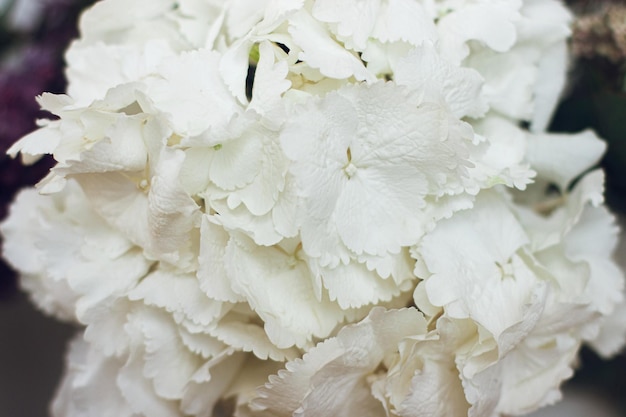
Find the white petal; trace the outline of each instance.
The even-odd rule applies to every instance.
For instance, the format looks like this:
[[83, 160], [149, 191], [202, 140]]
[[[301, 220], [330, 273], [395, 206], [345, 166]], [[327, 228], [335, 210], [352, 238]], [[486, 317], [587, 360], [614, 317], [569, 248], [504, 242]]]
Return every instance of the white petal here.
[[[527, 341], [504, 359], [502, 378], [503, 384], [502, 397], [498, 406], [498, 412], [512, 414], [524, 414], [535, 410], [540, 407], [552, 404], [561, 399], [559, 387], [562, 381], [568, 378], [573, 374], [572, 367], [580, 345], [576, 340], [564, 334], [559, 334]], [[518, 395], [523, 391], [525, 395]]]
[[280, 349], [273, 344], [269, 339], [263, 328], [257, 323], [258, 317], [245, 303], [234, 307], [229, 313], [224, 316], [216, 326], [209, 331], [210, 334], [226, 344], [238, 350], [246, 352], [252, 352], [258, 359], [267, 360], [282, 361], [296, 357], [299, 351], [295, 348], [287, 349]]
[[301, 347], [309, 345], [315, 337], [326, 338], [337, 324], [343, 320], [344, 314], [340, 307], [326, 299], [317, 299], [312, 283], [313, 279], [305, 262], [299, 258], [299, 253], [289, 253], [278, 247], [258, 247], [245, 238], [232, 236], [226, 249], [225, 258], [226, 269], [234, 291], [245, 297], [251, 308], [256, 311], [265, 323], [265, 329], [271, 341], [279, 348], [287, 348], [295, 345]]
[[341, 39], [348, 40], [348, 48], [362, 51], [366, 48], [366, 43], [374, 28], [381, 8], [381, 2], [377, 0], [376, 1], [362, 2], [351, 0], [322, 0], [314, 3], [312, 9], [312, 16], [321, 21], [335, 24], [334, 33]]
[[420, 252], [433, 275], [426, 279], [426, 292], [431, 303], [436, 306], [443, 306], [447, 315], [456, 318], [470, 317], [486, 328], [499, 343], [503, 351], [510, 349], [523, 335], [531, 330], [538, 316], [535, 310], [541, 311], [545, 298], [547, 287], [537, 276], [532, 264], [520, 250], [529, 240], [511, 211], [495, 193], [480, 193], [473, 209], [457, 213], [450, 219], [439, 223], [434, 231], [423, 239]]
[[174, 400], [182, 398], [185, 387], [193, 374], [201, 365], [201, 359], [185, 349], [179, 336], [175, 325], [165, 312], [147, 308], [143, 308], [134, 312], [129, 318], [129, 323], [126, 327], [128, 331], [138, 331], [142, 338], [142, 346], [135, 345], [132, 349], [140, 350], [143, 358], [143, 376], [151, 380], [155, 395], [164, 399]]
[[385, 414], [382, 405], [372, 395], [366, 379], [386, 356], [396, 351], [397, 345], [402, 338], [425, 333], [427, 326], [420, 313], [413, 309], [385, 311], [381, 308], [374, 308], [368, 317], [358, 324], [344, 327], [335, 338], [328, 339], [305, 354], [303, 358], [287, 363], [285, 370], [279, 371], [278, 376], [270, 376], [269, 383], [259, 389], [259, 397], [252, 402], [256, 406], [267, 410], [274, 416], [316, 416], [341, 415], [377, 416]]
[[102, 175], [96, 174], [84, 174], [75, 178], [99, 214], [116, 229], [122, 231], [127, 238], [138, 245], [145, 247], [149, 245], [149, 227], [146, 214], [148, 210], [148, 196], [124, 175], [120, 173], [107, 173]]
[[[127, 117], [121, 116], [107, 126], [103, 138], [88, 149], [80, 153], [77, 160], [68, 160], [60, 167], [53, 168], [55, 172], [64, 176], [69, 174], [91, 172], [129, 171], [133, 172], [143, 170], [146, 165], [148, 156], [142, 130], [145, 120], [141, 117]], [[63, 165], [69, 165], [65, 169]]]
[[567, 80], [567, 72], [569, 60], [568, 50], [568, 46], [566, 42], [561, 42], [546, 50], [538, 66], [538, 71], [537, 80], [534, 90], [534, 112], [530, 127], [531, 131], [537, 133], [546, 131], [559, 101]]
[[540, 176], [558, 185], [561, 190], [566, 190], [570, 183], [578, 176], [593, 166], [600, 160], [606, 149], [606, 144], [598, 138], [592, 130], [587, 130], [575, 135], [569, 134], [538, 134], [529, 136], [527, 159]]
[[423, 368], [412, 378], [411, 383], [410, 393], [402, 403], [398, 414], [403, 417], [435, 417], [444, 415], [459, 416], [467, 412], [468, 406], [465, 399], [463, 388], [460, 383], [458, 373], [453, 364], [430, 361], [425, 362]]
[[269, 41], [264, 41], [259, 46], [259, 50], [260, 58], [256, 68], [252, 92], [252, 99], [248, 108], [253, 109], [273, 122], [280, 122], [285, 118], [283, 105], [281, 99], [282, 94], [291, 87], [291, 82], [287, 80], [288, 66], [286, 60], [276, 62], [276, 54], [275, 49]]
[[302, 50], [298, 58], [313, 68], [319, 69], [321, 73], [330, 78], [345, 79], [353, 76], [358, 80], [371, 82], [375, 80], [375, 76], [368, 71], [358, 57], [347, 50], [334, 40], [328, 31], [306, 11], [300, 11], [289, 17], [289, 31], [296, 45]]
[[498, 52], [505, 52], [516, 42], [516, 34], [515, 21], [520, 18], [518, 11], [522, 1], [515, 0], [506, 2], [472, 3], [466, 4], [442, 17], [437, 24], [439, 35], [440, 49], [445, 57], [455, 64], [461, 62], [469, 53], [468, 41], [475, 40], [485, 44], [490, 48]]
[[174, 319], [179, 322], [185, 318], [198, 325], [209, 326], [222, 313], [222, 303], [208, 298], [200, 289], [197, 280], [193, 274], [182, 274], [161, 269], [153, 272], [143, 278], [136, 288], [129, 292], [128, 297], [132, 300], [143, 300], [146, 304], [163, 308], [173, 315]]
[[604, 358], [612, 357], [620, 352], [626, 344], [626, 301], [626, 296], [622, 292], [622, 302], [618, 304], [612, 313], [601, 321], [600, 326], [600, 331], [596, 338], [589, 342], [592, 348]]
[[202, 220], [199, 265], [197, 276], [200, 288], [208, 297], [220, 301], [235, 303], [236, 302], [244, 301], [243, 297], [233, 291], [231, 283], [226, 273], [225, 266], [225, 253], [227, 244], [230, 237], [228, 233], [222, 228], [211, 221], [207, 216], [203, 216]]
[[[97, 4], [82, 15], [79, 24], [82, 36], [88, 38], [106, 38], [107, 32], [124, 28], [131, 27], [137, 23], [137, 21], [152, 19], [162, 15], [166, 11], [173, 7], [173, 0], [143, 0], [132, 4], [128, 4], [122, 0], [115, 0]], [[124, 10], [126, 13], [120, 14], [118, 10]]]
[[[117, 373], [116, 382], [125, 399], [132, 409], [135, 414], [142, 414], [157, 417], [169, 417], [178, 415], [178, 407], [174, 401], [168, 401], [158, 396], [155, 391], [151, 381], [146, 378], [143, 373], [144, 363], [143, 356], [143, 352], [136, 349], [130, 356], [124, 365]], [[141, 334], [137, 330], [137, 335]]]
[[159, 162], [155, 168], [156, 172], [151, 179], [147, 202], [147, 211], [150, 239], [147, 249], [156, 256], [176, 262], [185, 257], [195, 257], [196, 244], [192, 237], [199, 222], [200, 211], [196, 203], [183, 189], [178, 178], [185, 153], [165, 147], [162, 151]]
[[474, 118], [482, 116], [487, 109], [487, 104], [481, 94], [483, 80], [481, 74], [472, 69], [459, 67], [452, 64], [440, 57], [433, 44], [427, 41], [411, 51], [394, 66], [394, 81], [401, 85], [405, 85], [423, 94], [427, 97], [434, 97], [443, 96], [455, 116], [460, 117], [469, 116]]
[[196, 136], [211, 127], [226, 123], [232, 116], [240, 111], [235, 99], [222, 82], [219, 72], [219, 63], [220, 57], [217, 52], [201, 50], [181, 54], [179, 58], [166, 60], [158, 72], [163, 77], [155, 80], [149, 89], [149, 97], [155, 107], [171, 117], [170, 122], [174, 131], [182, 136]]
[[[230, 350], [225, 350], [217, 357], [207, 362], [193, 375], [192, 379], [186, 388], [184, 397], [181, 402], [181, 409], [184, 413], [192, 415], [196, 417], [209, 417], [213, 416], [215, 404], [222, 398], [225, 398], [225, 392], [233, 380], [242, 369], [246, 355], [241, 353], [237, 353], [233, 354]], [[246, 375], [249, 370], [245, 368]]]
[[408, 0], [388, 0], [383, 6], [383, 10], [377, 17], [376, 26], [371, 36], [383, 42], [390, 42], [403, 41], [408, 42], [413, 45], [418, 45], [425, 41], [433, 41], [437, 40], [437, 34], [436, 25], [426, 11], [422, 4]]
[[363, 264], [353, 261], [347, 264], [340, 263], [337, 267], [323, 267], [313, 261], [309, 264], [316, 281], [321, 281], [327, 290], [331, 300], [337, 302], [342, 309], [356, 308], [371, 304], [376, 304], [390, 300], [411, 287], [411, 281], [406, 281], [399, 286], [391, 277], [383, 279], [375, 271], [371, 271]]
[[527, 184], [531, 183], [533, 178], [536, 174], [530, 168], [526, 159], [528, 143], [528, 135], [511, 120], [490, 112], [486, 117], [474, 122], [473, 126], [476, 132], [485, 137], [486, 141], [483, 153], [473, 158], [476, 168], [472, 171], [477, 171], [474, 175], [484, 174], [487, 185], [504, 184], [510, 187], [514, 186], [519, 189], [525, 190]]
[[31, 164], [37, 161], [43, 154], [52, 154], [62, 140], [62, 135], [60, 131], [55, 128], [60, 122], [54, 122], [49, 125], [41, 128], [23, 137], [12, 145], [7, 151], [8, 156], [15, 157], [18, 153], [22, 153], [22, 160], [24, 164]]
[[81, 317], [81, 322], [87, 326], [84, 333], [84, 340], [97, 347], [104, 355], [122, 357], [127, 352], [130, 340], [128, 334], [122, 330], [127, 322], [127, 317], [133, 308], [133, 303], [125, 297], [107, 298], [85, 312]]
[[95, 100], [103, 99], [108, 90], [122, 84], [139, 80], [153, 73], [162, 60], [172, 58], [175, 54], [165, 41], [157, 40], [152, 40], [143, 45], [136, 45], [130, 44], [114, 45], [106, 44], [101, 41], [96, 43], [77, 41], [72, 43], [65, 55], [67, 63], [66, 75], [68, 79], [68, 95], [81, 104], [88, 105]]
[[400, 252], [400, 247], [414, 244], [435, 219], [431, 219], [426, 199], [431, 193], [438, 197], [448, 194], [459, 194], [463, 192], [468, 163], [469, 128], [450, 115], [445, 107], [436, 103], [421, 103], [402, 88], [389, 83], [378, 83], [371, 86], [363, 85], [345, 87], [317, 102], [313, 100], [290, 120], [281, 134], [281, 144], [286, 155], [294, 161], [290, 169], [302, 193], [305, 213], [301, 230], [304, 249], [311, 257], [338, 257], [342, 249], [331, 245], [333, 241], [342, 243], [358, 256], [364, 253], [377, 256]]
[[105, 356], [91, 345], [82, 340], [81, 335], [77, 335], [70, 343], [66, 361], [66, 372], [51, 405], [51, 412], [53, 417], [77, 417], [89, 415], [98, 415], [104, 417], [131, 417], [136, 416], [116, 384], [116, 379], [123, 362], [118, 359]]

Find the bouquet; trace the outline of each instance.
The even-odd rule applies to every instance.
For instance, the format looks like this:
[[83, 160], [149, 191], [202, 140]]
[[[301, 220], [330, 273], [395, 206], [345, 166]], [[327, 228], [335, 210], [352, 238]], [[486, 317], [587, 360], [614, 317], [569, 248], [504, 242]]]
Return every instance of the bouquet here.
[[52, 405], [53, 416], [148, 417], [195, 416], [499, 416], [524, 414], [560, 400], [560, 384], [570, 376], [583, 343], [607, 357], [618, 352], [626, 341], [626, 310], [623, 275], [612, 258], [618, 233], [614, 218], [603, 204], [603, 172], [594, 168], [606, 145], [590, 129], [573, 135], [545, 132], [566, 79], [571, 13], [557, 0], [102, 0], [80, 17], [80, 36], [66, 52], [67, 95], [42, 94], [38, 103], [57, 118], [38, 121], [41, 126], [8, 149], [28, 164], [49, 153], [57, 163], [36, 188], [22, 191], [2, 227], [4, 255], [21, 275], [21, 283], [41, 310], [81, 326], [69, 349], [65, 375]]

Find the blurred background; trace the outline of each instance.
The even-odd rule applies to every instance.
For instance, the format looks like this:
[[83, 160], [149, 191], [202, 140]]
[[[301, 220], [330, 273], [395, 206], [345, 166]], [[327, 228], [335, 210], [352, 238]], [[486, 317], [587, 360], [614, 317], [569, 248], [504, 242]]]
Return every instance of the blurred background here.
[[[91, 4], [94, 0], [0, 0], [0, 220], [6, 216], [9, 203], [20, 188], [34, 184], [43, 177], [52, 164], [50, 159], [44, 159], [27, 169], [17, 160], [13, 160], [4, 154], [9, 146], [22, 136], [36, 128], [35, 119], [47, 116], [40, 111], [34, 97], [45, 91], [64, 93], [66, 83], [63, 74], [63, 52], [71, 40], [77, 36], [77, 19], [81, 10]], [[62, 373], [65, 345], [75, 330], [70, 326], [51, 319], [34, 309], [24, 293], [19, 291], [17, 278], [8, 265], [0, 260], [0, 417], [47, 417], [49, 404]]]
[[[77, 19], [80, 11], [92, 4], [94, 0], [0, 0], [0, 220], [6, 216], [9, 203], [20, 188], [37, 183], [51, 166], [50, 159], [43, 159], [33, 166], [24, 168], [19, 161], [10, 159], [5, 153], [9, 146], [22, 136], [36, 128], [35, 119], [47, 116], [41, 112], [34, 98], [43, 92], [63, 93], [66, 83], [63, 74], [63, 51], [77, 34]], [[568, 0], [576, 15], [571, 43], [572, 57], [570, 82], [550, 129], [556, 132], [574, 132], [591, 127], [610, 144], [602, 164], [607, 173], [607, 202], [626, 228], [626, 1]], [[0, 260], [0, 417], [47, 417], [48, 406], [62, 373], [65, 345], [75, 330], [70, 326], [49, 318], [35, 310], [19, 287], [18, 280], [8, 265]], [[586, 348], [581, 354], [579, 368], [575, 377], [564, 385], [565, 401], [534, 414], [533, 417], [613, 417], [626, 416], [626, 358], [623, 354], [609, 361], [603, 361]], [[626, 270], [626, 239], [622, 239], [616, 258]]]

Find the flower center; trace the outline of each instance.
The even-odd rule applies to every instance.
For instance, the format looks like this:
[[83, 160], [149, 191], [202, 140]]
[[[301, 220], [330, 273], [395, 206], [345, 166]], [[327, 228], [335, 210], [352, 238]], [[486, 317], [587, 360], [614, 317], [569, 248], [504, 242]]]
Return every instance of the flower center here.
[[502, 263], [496, 262], [496, 264], [500, 270], [501, 274], [502, 274], [502, 278], [513, 277], [514, 277], [514, 268], [511, 262], [509, 261], [510, 262]]
[[344, 167], [344, 171], [349, 178], [350, 178], [355, 175], [357, 171], [357, 167], [353, 164], [351, 162], [346, 166]]
[[351, 150], [352, 149], [348, 148], [346, 153], [347, 155], [348, 162], [344, 167], [343, 169], [345, 173], [348, 177], [349, 178], [353, 177], [356, 173], [357, 171], [357, 167], [352, 163], [351, 158], [352, 158], [351, 154]]

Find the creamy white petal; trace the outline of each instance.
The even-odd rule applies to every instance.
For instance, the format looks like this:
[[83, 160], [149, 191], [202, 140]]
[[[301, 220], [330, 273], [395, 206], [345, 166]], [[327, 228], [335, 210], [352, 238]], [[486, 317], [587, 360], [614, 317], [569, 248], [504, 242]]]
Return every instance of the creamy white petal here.
[[124, 397], [116, 382], [118, 373], [123, 364], [119, 359], [106, 356], [82, 339], [81, 335], [77, 335], [70, 343], [66, 361], [66, 372], [51, 405], [51, 413], [53, 417], [79, 417], [91, 415], [97, 415], [105, 417], [137, 417]]
[[411, 51], [398, 61], [393, 67], [394, 81], [400, 85], [404, 85], [416, 90], [426, 97], [443, 97], [455, 116], [460, 118], [466, 116], [477, 118], [483, 115], [487, 109], [487, 104], [481, 94], [483, 79], [479, 72], [469, 68], [465, 68], [454, 65], [439, 56], [434, 44], [430, 42], [426, 42]]
[[288, 71], [288, 63], [284, 60], [277, 60], [276, 55], [280, 53], [276, 50], [277, 48], [267, 41], [263, 41], [259, 46], [259, 61], [256, 67], [252, 92], [252, 98], [250, 102], [249, 107], [267, 118], [268, 122], [277, 125], [281, 123], [286, 116], [285, 111], [285, 106], [281, 99], [282, 94], [291, 87], [291, 82], [287, 79]]
[[342, 309], [357, 308], [372, 304], [376, 304], [390, 300], [411, 288], [412, 280], [406, 280], [398, 284], [390, 277], [383, 278], [377, 272], [369, 270], [366, 266], [355, 261], [345, 264], [341, 263], [334, 267], [323, 267], [312, 259], [309, 265], [317, 286], [322, 285], [327, 290], [331, 301], [335, 301]]
[[[319, 247], [336, 237], [324, 237], [331, 230], [339, 235], [338, 239], [356, 254], [382, 255], [399, 252], [400, 247], [415, 244], [432, 220], [427, 213], [426, 197], [432, 193], [437, 195], [461, 193], [469, 162], [463, 158], [467, 153], [469, 128], [450, 116], [445, 108], [437, 103], [422, 103], [407, 94], [404, 89], [390, 84], [379, 83], [369, 87], [362, 85], [346, 87], [320, 101], [310, 103], [291, 118], [281, 135], [281, 143], [287, 156], [294, 161], [290, 169], [303, 195], [306, 216], [301, 227], [304, 250], [314, 258], [338, 253], [339, 247]], [[366, 116], [374, 108], [378, 109], [373, 116]]]
[[590, 346], [604, 358], [612, 357], [620, 352], [626, 345], [626, 302], [622, 301], [626, 298], [626, 294], [622, 293], [622, 300], [615, 308], [612, 313], [601, 320], [599, 325], [600, 327], [599, 332], [594, 339], [589, 342]]
[[[97, 39], [101, 37], [109, 31], [119, 30], [123, 28], [132, 27], [138, 21], [152, 19], [161, 15], [173, 6], [174, 2], [171, 0], [159, 0], [155, 1], [145, 0], [141, 0], [135, 3], [128, 4], [122, 0], [114, 0], [100, 3], [91, 8], [88, 12], [82, 15], [79, 23], [81, 34], [85, 38]], [[119, 10], [126, 11], [121, 16]]]
[[98, 141], [82, 152], [76, 158], [67, 160], [53, 168], [54, 172], [63, 176], [80, 173], [93, 172], [127, 171], [132, 172], [143, 170], [146, 165], [148, 156], [143, 134], [143, 127], [146, 119], [142, 116], [134, 117], [120, 116], [110, 121], [103, 118], [104, 130], [102, 138], [93, 138]]
[[269, 411], [275, 416], [287, 416], [296, 415], [307, 416], [352, 415], [374, 416], [383, 415], [384, 411], [380, 402], [372, 396], [367, 378], [387, 356], [394, 353], [401, 339], [410, 335], [417, 335], [425, 333], [426, 325], [421, 314], [414, 309], [409, 309], [385, 311], [381, 308], [374, 308], [366, 319], [355, 325], [344, 327], [335, 338], [328, 339], [306, 353], [303, 358], [287, 363], [284, 370], [269, 378], [269, 382], [259, 390], [259, 395], [253, 402], [256, 406]]
[[[134, 413], [141, 415], [148, 415], [158, 417], [169, 417], [178, 415], [178, 408], [175, 402], [166, 400], [158, 396], [155, 391], [153, 384], [144, 376], [143, 371], [145, 363], [143, 357], [143, 348], [140, 346], [132, 350], [127, 360], [119, 370], [116, 378], [116, 382], [122, 394]], [[141, 334], [138, 328], [127, 328], [133, 339], [134, 344], [141, 343]]]
[[[166, 312], [148, 308], [140, 308], [129, 315], [129, 322], [126, 331], [137, 330], [142, 340], [139, 344], [131, 344], [131, 351], [139, 350], [142, 366], [142, 374], [151, 384], [155, 395], [163, 399], [176, 400], [182, 398], [186, 386], [191, 377], [201, 365], [201, 358], [184, 348], [175, 324]], [[130, 366], [132, 359], [125, 366]]]
[[542, 311], [547, 287], [529, 260], [520, 249], [528, 243], [528, 238], [511, 211], [495, 192], [479, 194], [473, 209], [455, 214], [451, 219], [439, 223], [433, 232], [423, 239], [420, 251], [432, 275], [426, 279], [425, 288], [430, 302], [436, 306], [442, 306], [447, 315], [456, 318], [470, 317], [486, 328], [499, 343], [504, 352], [512, 348], [518, 340], [531, 330], [537, 318], [533, 311]]
[[60, 125], [59, 121], [50, 123], [46, 126], [26, 135], [9, 147], [6, 153], [12, 157], [16, 157], [18, 153], [21, 153], [23, 164], [31, 164], [37, 161], [43, 154], [52, 154], [62, 140], [62, 133], [53, 127]]
[[455, 363], [453, 353], [456, 347], [449, 341], [440, 340], [438, 336], [432, 334], [421, 340], [410, 339], [402, 341], [399, 347], [400, 358], [390, 367], [385, 383], [384, 392], [390, 403], [389, 407], [401, 417], [432, 417], [444, 415], [465, 415], [469, 408]]
[[540, 176], [558, 185], [561, 190], [566, 190], [569, 184], [578, 176], [595, 165], [600, 160], [606, 149], [606, 144], [598, 138], [592, 130], [587, 130], [575, 135], [569, 134], [542, 134], [530, 135], [528, 141], [527, 160]]
[[184, 396], [181, 402], [181, 411], [185, 413], [198, 417], [209, 417], [214, 415], [214, 409], [215, 405], [241, 370], [247, 355], [240, 353], [233, 353], [230, 349], [226, 349], [219, 355], [205, 363], [193, 376], [190, 382], [186, 388]]
[[477, 3], [465, 2], [457, 9], [452, 9], [438, 21], [437, 28], [439, 35], [439, 47], [445, 57], [455, 64], [459, 63], [471, 53], [467, 42], [471, 40], [479, 41], [497, 52], [505, 52], [514, 45], [517, 37], [515, 23], [520, 17], [519, 11], [522, 1], [518, 0], [498, 1]]
[[482, 119], [473, 122], [473, 126], [477, 134], [485, 137], [485, 143], [480, 145], [483, 151], [471, 159], [476, 167], [471, 171], [478, 177], [484, 176], [485, 185], [505, 184], [510, 187], [515, 187], [521, 190], [525, 190], [527, 185], [531, 183], [536, 175], [527, 161], [528, 135], [514, 121], [490, 112]]
[[[561, 394], [559, 388], [561, 382], [572, 375], [572, 366], [579, 348], [579, 342], [565, 334], [559, 334], [553, 336], [529, 339], [506, 357], [502, 361], [503, 370], [502, 377], [503, 385], [502, 396], [498, 405], [498, 412], [518, 414], [531, 412], [542, 406], [552, 404], [561, 399]], [[525, 395], [518, 395], [523, 391]]]
[[209, 326], [222, 314], [222, 303], [218, 301], [209, 299], [200, 289], [196, 277], [192, 274], [183, 274], [176, 271], [169, 271], [165, 269], [159, 269], [147, 275], [127, 296], [132, 300], [143, 300], [146, 304], [162, 308], [171, 313], [175, 321], [179, 322], [185, 319], [202, 326]]
[[245, 304], [234, 305], [234, 308], [219, 321], [215, 327], [211, 329], [207, 332], [226, 344], [238, 350], [246, 352], [251, 352], [260, 359], [267, 360], [282, 361], [296, 357], [299, 351], [295, 348], [285, 349], [281, 349], [277, 347], [270, 341], [261, 324], [259, 324], [258, 316]]
[[381, 8], [383, 2], [376, 0], [375, 1], [363, 2], [352, 0], [341, 0], [337, 1], [327, 0], [322, 0], [314, 3], [312, 9], [312, 16], [323, 22], [334, 23], [333, 32], [340, 38], [344, 40], [349, 40], [348, 47], [360, 51], [364, 50], [368, 39], [371, 35], [377, 21]]
[[140, 80], [154, 72], [162, 60], [172, 58], [174, 53], [164, 40], [152, 40], [143, 45], [108, 45], [102, 42], [92, 43], [77, 41], [72, 43], [65, 56], [68, 66], [66, 73], [69, 81], [67, 91], [68, 95], [81, 104], [88, 105], [98, 99], [103, 99], [109, 89], [125, 83]]
[[225, 252], [225, 268], [234, 291], [244, 297], [252, 309], [256, 311], [264, 322], [264, 328], [270, 340], [279, 348], [287, 348], [295, 345], [302, 348], [311, 344], [314, 338], [326, 338], [331, 332], [344, 318], [344, 313], [338, 304], [329, 301], [326, 294], [317, 299], [313, 284], [314, 279], [298, 248], [292, 253], [280, 247], [260, 247], [244, 237], [233, 235], [230, 240]]
[[200, 288], [208, 297], [220, 301], [235, 303], [240, 302], [245, 300], [242, 296], [233, 291], [231, 282], [227, 275], [225, 268], [225, 255], [226, 249], [230, 236], [225, 230], [215, 223], [208, 216], [203, 216], [202, 220], [199, 265], [197, 276]]
[[301, 10], [289, 17], [289, 32], [294, 42], [302, 51], [297, 57], [313, 68], [319, 69], [321, 73], [328, 77], [342, 79], [353, 77], [360, 81], [365, 80], [372, 83], [376, 77], [367, 70], [356, 54], [351, 53], [334, 40], [326, 28], [312, 17], [307, 11]]
[[188, 135], [194, 136], [213, 126], [227, 123], [232, 116], [240, 111], [236, 101], [222, 81], [219, 72], [219, 66], [220, 56], [217, 52], [205, 50], [199, 50], [181, 54], [177, 59], [166, 60], [160, 67], [158, 73], [160, 77], [152, 82], [149, 88], [149, 98], [155, 107], [166, 114], [169, 119], [170, 125], [175, 132], [183, 136]]
[[[266, 0], [260, 1], [243, 0], [230, 3], [231, 7], [227, 7], [227, 19], [226, 24], [229, 30], [235, 37], [235, 41], [225, 52], [220, 65], [220, 72], [227, 86], [240, 103], [247, 103], [246, 90], [246, 81], [249, 65], [250, 52], [254, 45], [269, 40], [280, 42], [287, 44], [291, 43], [291, 39], [283, 35], [280, 28], [287, 18], [303, 7], [304, 0], [274, 0], [270, 2]], [[270, 94], [281, 94], [277, 91]], [[270, 109], [263, 109], [263, 113]]]
[[256, 216], [251, 213], [242, 204], [233, 209], [228, 207], [228, 201], [222, 200], [213, 200], [210, 204], [212, 210], [220, 214], [214, 218], [214, 221], [230, 231], [236, 231], [244, 233], [254, 240], [256, 244], [263, 246], [271, 246], [280, 242], [285, 237], [277, 231], [274, 220], [273, 212], [267, 213], [261, 216]]
[[534, 89], [534, 108], [533, 115], [530, 127], [531, 131], [537, 133], [546, 131], [548, 128], [567, 82], [567, 75], [566, 71], [569, 63], [568, 46], [566, 42], [560, 42], [546, 50], [538, 65], [538, 74]]
[[115, 356], [121, 359], [127, 354], [130, 341], [130, 337], [126, 332], [121, 330], [127, 323], [128, 314], [135, 308], [134, 303], [130, 301], [125, 297], [119, 297], [117, 298], [109, 297], [83, 313], [81, 317], [81, 323], [85, 325], [84, 336], [85, 341], [98, 348], [105, 356]]

